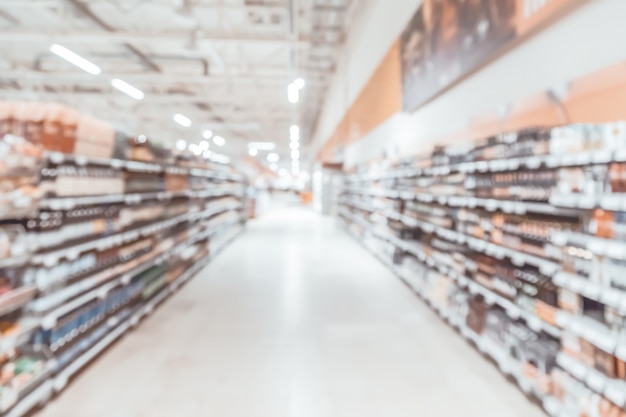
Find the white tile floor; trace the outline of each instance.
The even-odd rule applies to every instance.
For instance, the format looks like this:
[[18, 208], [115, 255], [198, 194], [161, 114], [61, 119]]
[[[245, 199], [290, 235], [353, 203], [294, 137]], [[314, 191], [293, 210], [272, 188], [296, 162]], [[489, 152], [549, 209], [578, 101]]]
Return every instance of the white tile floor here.
[[440, 416], [487, 417], [543, 417], [541, 410], [532, 404], [490, 364], [424, 306], [395, 276], [334, 224], [333, 219], [324, 219], [303, 208], [283, 208], [249, 224], [248, 230], [184, 288], [166, 302], [136, 330], [127, 335], [74, 380], [61, 395], [36, 416], [43, 417], [436, 417]]

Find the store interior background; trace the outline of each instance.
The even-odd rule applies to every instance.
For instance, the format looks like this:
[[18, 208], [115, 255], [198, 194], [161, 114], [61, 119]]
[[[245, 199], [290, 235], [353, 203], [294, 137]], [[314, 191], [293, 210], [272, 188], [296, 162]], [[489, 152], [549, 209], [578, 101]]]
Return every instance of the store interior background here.
[[[565, 15], [545, 23], [534, 33], [412, 113], [403, 113], [389, 106], [376, 113], [381, 123], [369, 132], [357, 127], [346, 141], [337, 152], [347, 170], [385, 155], [406, 156], [427, 152], [429, 147], [455, 140], [475, 139], [504, 126], [505, 130], [542, 122], [563, 123], [556, 105], [548, 96], [548, 92], [554, 91], [565, 103], [576, 100], [572, 105], [581, 105], [584, 98], [593, 97], [593, 102], [587, 100], [587, 107], [570, 109], [571, 122], [605, 122], [623, 119], [625, 113], [623, 97], [626, 45], [620, 41], [626, 34], [620, 18], [624, 13], [624, 3], [613, 0], [570, 2], [580, 4]], [[313, 149], [321, 149], [333, 135], [344, 116], [361, 99], [385, 97], [390, 94], [388, 86], [397, 83], [397, 72], [387, 67], [397, 65], [397, 41], [404, 24], [390, 25], [385, 22], [405, 22], [416, 10], [421, 1], [392, 2], [386, 3], [372, 1], [354, 23], [346, 41], [345, 53], [338, 64], [337, 72], [324, 102], [318, 128], [313, 139]], [[606, 101], [594, 100], [606, 92]], [[601, 71], [610, 71], [612, 76], [609, 80]], [[327, 152], [332, 159], [333, 151]], [[602, 111], [597, 110], [603, 103]]]
[[[385, 407], [397, 400], [397, 416], [413, 416], [415, 399], [412, 387], [419, 386], [425, 408], [463, 412], [463, 400], [477, 416], [486, 408], [501, 416], [513, 405], [519, 416], [542, 411], [518, 392], [516, 384], [505, 385], [497, 367], [481, 368], [484, 358], [465, 345], [457, 333], [446, 327], [371, 254], [358, 247], [339, 226], [340, 197], [348, 174], [385, 173], [401, 160], [430, 154], [436, 146], [466, 143], [531, 126], [555, 126], [578, 123], [605, 123], [626, 120], [626, 0], [516, 0], [517, 7], [533, 9], [546, 18], [510, 45], [414, 109], [403, 109], [402, 33], [423, 0], [374, 0], [206, 1], [210, 8], [261, 10], [278, 6], [282, 17], [276, 31], [247, 27], [244, 20], [259, 16], [245, 15], [228, 30], [250, 29], [243, 38], [201, 43], [202, 52], [181, 46], [186, 37], [175, 38], [179, 45], [167, 44], [167, 33], [150, 38], [149, 31], [135, 38], [132, 18], [118, 34], [84, 12], [87, 1], [69, 0], [84, 13], [73, 16], [79, 29], [94, 39], [71, 42], [74, 34], [50, 23], [48, 31], [78, 50], [93, 47], [106, 63], [103, 76], [89, 77], [47, 53], [42, 60], [50, 71], [25, 70], [24, 63], [38, 62], [37, 45], [49, 45], [34, 19], [24, 28], [7, 17], [0, 31], [0, 101], [58, 101], [111, 122], [134, 134], [145, 134], [185, 152], [202, 141], [210, 142], [211, 152], [207, 159], [246, 176], [246, 205], [244, 242], [237, 242], [204, 271], [214, 282], [199, 276], [198, 290], [164, 307], [163, 318], [172, 312], [196, 317], [177, 330], [192, 341], [199, 318], [211, 316], [213, 325], [222, 332], [221, 314], [234, 319], [233, 334], [248, 341], [251, 322], [269, 325], [268, 341], [284, 337], [283, 328], [303, 323], [303, 339], [293, 338], [292, 364], [281, 363], [273, 349], [251, 344], [288, 374], [299, 366], [314, 377], [293, 389], [290, 415], [332, 415], [330, 402], [348, 415], [385, 415]], [[382, 324], [371, 333], [366, 321], [383, 309], [368, 302], [381, 289], [397, 346], [378, 352], [391, 366], [384, 369], [366, 356], [350, 362], [350, 352], [360, 350], [359, 340], [328, 360], [338, 381], [332, 402], [327, 397], [324, 375], [296, 358], [311, 354], [310, 345], [317, 343], [316, 325], [331, 327], [344, 319], [348, 330], [371, 342], [388, 329]], [[408, 368], [412, 382], [378, 389], [374, 380], [360, 384], [351, 379], [361, 368], [372, 365], [382, 380], [416, 355], [407, 347], [395, 361], [390, 353], [399, 346], [421, 345], [420, 336], [427, 331], [442, 345], [441, 351], [456, 358], [434, 370], [412, 361]], [[66, 395], [40, 413], [47, 417], [71, 411], [74, 403], [98, 387], [100, 374], [122, 380], [125, 372], [105, 370], [117, 358], [141, 354], [130, 341], [134, 335], [124, 340], [124, 348], [94, 364], [101, 374], [81, 373], [82, 386], [70, 384]], [[252, 308], [236, 311], [224, 301], [231, 297], [245, 304], [248, 286], [257, 286], [255, 265], [271, 270], [266, 287], [257, 288], [268, 304], [286, 306], [280, 315], [269, 309], [258, 315]], [[455, 379], [467, 356], [468, 371], [459, 377], [453, 391], [462, 401], [439, 407], [446, 391], [430, 391], [421, 372], [431, 372], [444, 385]], [[215, 344], [208, 333], [198, 337], [198, 346], [224, 356], [243, 385], [248, 376], [226, 344]], [[161, 67], [157, 72], [130, 48], [131, 61], [114, 56], [126, 39], [144, 41]], [[146, 98], [136, 103], [109, 86], [109, 80], [120, 73], [146, 92]], [[237, 385], [221, 395], [198, 401], [216, 413], [228, 411], [239, 393]], [[140, 415], [130, 391], [119, 404], [108, 404], [102, 391], [92, 405], [83, 404], [95, 417], [101, 404], [109, 411], [127, 408]], [[324, 304], [327, 292], [335, 302], [348, 293], [354, 310], [331, 309], [321, 320], [310, 306]], [[266, 383], [268, 396], [254, 397], [260, 405], [287, 415], [268, 395], [284, 389], [285, 381], [277, 378]], [[201, 383], [188, 390], [177, 386], [180, 401], [191, 407], [203, 395]], [[194, 0], [176, 2], [175, 23], [185, 27]], [[0, 0], [0, 8], [26, 19], [27, 7], [19, 0]], [[287, 4], [310, 4], [312, 12], [297, 25]], [[250, 360], [258, 386], [268, 377], [266, 362]], [[289, 103], [287, 90], [302, 77], [299, 103]], [[175, 403], [153, 403], [155, 416], [176, 411]], [[190, 117], [191, 129], [174, 123], [171, 116], [179, 112]], [[309, 43], [299, 41], [298, 29], [324, 39]], [[293, 51], [307, 51], [311, 50], [300, 72]], [[290, 261], [270, 263], [276, 258], [275, 248], [294, 255]], [[418, 316], [426, 319], [410, 334], [407, 317]], [[139, 375], [151, 363], [127, 361]], [[234, 405], [242, 417], [257, 403]], [[369, 393], [379, 402], [371, 408], [360, 400]], [[253, 37], [273, 39], [255, 51]], [[423, 358], [438, 351], [436, 345], [424, 345]], [[501, 385], [502, 398], [491, 399], [490, 390]], [[163, 336], [168, 331], [153, 323], [148, 329]], [[157, 352], [161, 359], [169, 360], [168, 345]], [[346, 290], [363, 278], [367, 285], [353, 291]], [[112, 7], [109, 1], [98, 0], [93, 7]], [[267, 24], [273, 19], [263, 11], [258, 18]], [[329, 276], [315, 275], [320, 262]], [[47, 7], [58, 0], [33, 0]], [[204, 303], [201, 298], [210, 292], [214, 303]], [[327, 19], [322, 26], [310, 23], [317, 18]], [[194, 361], [206, 360], [198, 348]], [[151, 344], [150, 334], [143, 333], [145, 346]], [[139, 394], [148, 403], [149, 394], [138, 389]], [[378, 287], [393, 279], [395, 287]], [[276, 149], [260, 149], [270, 141]], [[210, 382], [222, 388], [216, 375]], [[124, 384], [115, 387], [121, 398]], [[165, 26], [171, 16], [160, 15]], [[476, 374], [482, 383], [471, 385]], [[212, 15], [218, 28], [220, 14]], [[347, 281], [330, 279], [334, 273]], [[164, 10], [173, 6], [164, 0]]]

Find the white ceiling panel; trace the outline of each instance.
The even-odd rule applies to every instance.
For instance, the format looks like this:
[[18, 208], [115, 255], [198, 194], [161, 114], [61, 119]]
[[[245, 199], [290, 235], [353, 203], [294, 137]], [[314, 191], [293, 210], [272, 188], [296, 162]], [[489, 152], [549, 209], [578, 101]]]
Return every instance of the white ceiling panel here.
[[[131, 133], [144, 133], [161, 142], [172, 144], [181, 138], [191, 143], [199, 141], [204, 130], [209, 129], [226, 139], [226, 145], [218, 150], [234, 157], [246, 155], [249, 141], [274, 141], [284, 159], [289, 155], [289, 126], [300, 124], [303, 154], [315, 124], [315, 119], [334, 68], [337, 54], [342, 45], [343, 34], [358, 6], [358, 0], [164, 0], [0, 0], [0, 99], [58, 101], [111, 121]], [[100, 67], [102, 72], [94, 77], [51, 53], [49, 49], [52, 43], [59, 43]], [[120, 78], [143, 91], [146, 97], [138, 102], [111, 87], [111, 78]], [[297, 106], [287, 101], [287, 85], [300, 76], [306, 83]], [[181, 128], [171, 119], [174, 113], [182, 113], [193, 121], [191, 128]]]

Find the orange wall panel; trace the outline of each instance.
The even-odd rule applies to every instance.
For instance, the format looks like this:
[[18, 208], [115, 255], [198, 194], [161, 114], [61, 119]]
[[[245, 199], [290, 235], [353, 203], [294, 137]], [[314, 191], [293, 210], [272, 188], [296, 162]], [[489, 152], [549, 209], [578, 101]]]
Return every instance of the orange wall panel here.
[[494, 113], [476, 117], [468, 129], [448, 135], [437, 140], [437, 144], [459, 143], [465, 141], [473, 141], [507, 131], [513, 131], [536, 126], [557, 126], [570, 123], [603, 123], [626, 120], [626, 61], [591, 74], [574, 81], [570, 84], [568, 96], [561, 107], [549, 99], [547, 93], [539, 93], [514, 103], [510, 113], [503, 124]]
[[399, 113], [402, 109], [400, 43], [398, 39], [394, 44], [382, 61], [335, 130], [333, 134], [322, 148], [317, 158], [324, 161], [331, 160], [334, 153], [337, 148], [357, 141], [395, 114]]
[[565, 103], [570, 118], [576, 122], [600, 123], [626, 119], [626, 62], [622, 62], [574, 82], [570, 89], [570, 93]]
[[346, 138], [348, 143], [352, 143], [373, 130], [382, 123], [402, 109], [400, 44], [397, 40], [361, 92], [350, 109], [345, 120], [349, 134]]

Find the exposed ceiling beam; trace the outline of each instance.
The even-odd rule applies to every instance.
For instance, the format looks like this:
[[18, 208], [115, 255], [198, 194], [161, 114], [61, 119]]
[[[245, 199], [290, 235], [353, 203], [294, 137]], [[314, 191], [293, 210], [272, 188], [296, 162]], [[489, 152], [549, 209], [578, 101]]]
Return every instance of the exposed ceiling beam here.
[[[52, 43], [57, 42], [74, 44], [117, 43], [148, 43], [157, 44], [161, 43], [181, 42], [188, 43], [191, 33], [174, 33], [170, 34], [160, 33], [132, 33], [128, 32], [80, 31], [69, 33], [56, 33], [13, 31], [1, 31], [0, 36], [0, 42], [11, 42], [15, 44], [30, 42]], [[234, 43], [238, 44], [253, 43], [277, 43], [299, 48], [307, 48], [312, 43], [307, 40], [292, 40], [287, 36], [283, 36], [252, 34], [202, 33], [197, 36], [197, 42], [208, 41], [216, 43]]]
[[[153, 73], [115, 73], [110, 75], [138, 86], [149, 85], [156, 85], [166, 89], [168, 84], [205, 85], [239, 85], [243, 84], [250, 85], [282, 85], [287, 86], [293, 79], [286, 71], [285, 75], [267, 75], [250, 73], [243, 75], [213, 75], [203, 76], [183, 74]], [[108, 85], [110, 79], [105, 76], [95, 76], [82, 72], [59, 72], [23, 71], [0, 71], [0, 80], [14, 80], [27, 85], [34, 82], [38, 84], [72, 83], [92, 85]], [[324, 83], [324, 76], [311, 76], [307, 78], [307, 85], [315, 86]]]
[[[270, 11], [283, 12], [289, 7], [285, 4], [281, 5], [274, 4], [270, 5], [263, 5], [229, 4], [221, 2], [209, 1], [200, 1], [196, 0], [191, 9], [204, 9], [234, 11], [240, 10], [243, 11]], [[56, 7], [62, 5], [65, 0], [0, 0], [0, 6], [4, 8], [30, 8], [34, 7], [39, 8], [47, 8]], [[109, 0], [88, 0], [90, 6], [95, 6], [103, 4], [113, 5], [126, 12], [131, 11], [136, 8], [141, 6], [141, 2], [136, 5], [128, 5], [128, 0], [122, 0], [115, 4]], [[151, 0], [149, 3], [170, 6], [173, 4], [172, 0]]]
[[0, 17], [7, 21], [8, 22], [13, 25], [19, 25], [20, 21], [6, 11], [0, 9]]
[[[116, 31], [116, 29], [110, 25], [93, 11], [88, 4], [80, 0], [66, 0], [73, 8], [104, 30], [112, 33]], [[126, 49], [132, 53], [148, 68], [156, 72], [161, 72], [160, 68], [153, 62], [141, 51], [138, 48], [126, 42], [122, 44]]]
[[343, 5], [330, 5], [315, 4], [314, 3], [313, 10], [317, 12], [334, 13], [339, 13], [343, 12], [347, 10], [347, 7]]
[[[271, 119], [275, 117], [277, 112], [283, 113], [289, 109], [290, 105], [286, 100], [276, 100], [270, 103], [258, 103], [251, 101], [242, 106], [241, 102], [247, 97], [239, 95], [234, 96], [232, 100], [228, 101], [223, 97], [216, 97], [212, 99], [207, 95], [202, 96], [160, 95], [147, 95], [144, 101], [136, 102], [119, 92], [108, 92], [103, 94], [95, 93], [64, 92], [56, 93], [37, 91], [31, 91], [17, 92], [0, 90], [0, 99], [15, 100], [22, 100], [56, 101], [68, 103], [76, 103], [82, 100], [90, 101], [99, 100], [128, 100], [129, 106], [144, 109], [155, 107], [162, 108], [169, 105], [174, 106], [186, 105], [193, 106], [197, 103], [205, 104], [210, 107], [209, 112], [219, 109], [229, 109], [233, 107], [237, 108], [230, 117], [241, 117], [248, 116], [252, 113], [262, 111], [264, 117]], [[199, 112], [204, 110], [198, 108]]]

